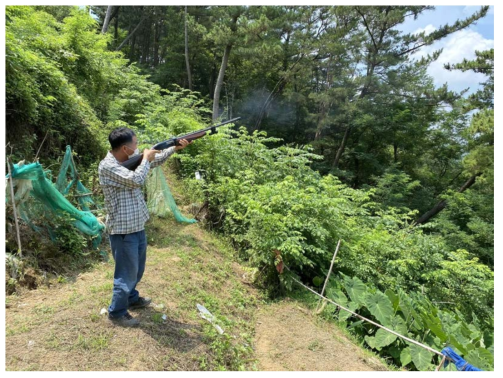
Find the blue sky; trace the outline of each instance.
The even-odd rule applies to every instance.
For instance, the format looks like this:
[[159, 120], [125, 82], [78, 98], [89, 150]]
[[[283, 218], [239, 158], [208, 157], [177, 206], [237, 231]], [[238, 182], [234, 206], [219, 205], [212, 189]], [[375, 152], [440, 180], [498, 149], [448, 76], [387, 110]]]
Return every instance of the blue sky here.
[[[484, 75], [471, 72], [448, 71], [443, 68], [444, 63], [459, 63], [465, 58], [469, 60], [474, 59], [476, 50], [486, 50], [494, 47], [494, 9], [492, 5], [486, 16], [470, 27], [455, 33], [429, 46], [422, 48], [418, 55], [427, 54], [443, 47], [443, 51], [438, 60], [429, 66], [428, 72], [434, 79], [437, 86], [447, 83], [450, 90], [460, 91], [469, 87], [468, 93], [472, 93], [479, 88], [479, 83], [487, 80]], [[416, 20], [412, 19], [399, 26], [401, 30], [408, 33], [425, 30], [432, 31], [447, 23], [452, 25], [456, 20], [466, 18], [479, 10], [481, 6], [436, 6], [434, 10], [423, 12]]]

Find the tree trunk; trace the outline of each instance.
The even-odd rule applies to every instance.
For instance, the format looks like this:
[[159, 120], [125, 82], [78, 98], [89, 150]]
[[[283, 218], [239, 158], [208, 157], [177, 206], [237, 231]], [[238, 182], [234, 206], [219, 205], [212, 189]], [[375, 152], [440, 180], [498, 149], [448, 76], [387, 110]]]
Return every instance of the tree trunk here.
[[232, 46], [230, 44], [226, 46], [222, 60], [222, 62], [219, 73], [217, 81], [215, 88], [213, 103], [213, 114], [212, 119], [214, 123], [217, 120], [218, 116], [219, 104], [220, 94], [227, 65]]
[[108, 6], [105, 18], [102, 29], [101, 33], [104, 34], [107, 32], [112, 13], [114, 6]]
[[[321, 137], [323, 126], [322, 124], [326, 117], [331, 104], [324, 99], [320, 104], [319, 110], [318, 112], [317, 129], [315, 134], [314, 141], [318, 141]], [[331, 84], [330, 65], [332, 58], [331, 54], [329, 54], [329, 60], [326, 69], [325, 93], [325, 95], [328, 97], [327, 95], [330, 88]]]
[[188, 36], [187, 15], [187, 6], [185, 6], [185, 23], [184, 27], [185, 31], [185, 57], [187, 73], [189, 90], [192, 90], [192, 83], [190, 67], [189, 60], [188, 40]]
[[149, 22], [148, 26], [144, 26], [144, 33], [142, 34], [143, 38], [142, 40], [143, 44], [142, 54], [141, 59], [141, 64], [147, 64], [149, 56], [150, 47], [150, 43], [151, 25]]
[[214, 94], [214, 86], [216, 74], [216, 68], [215, 64], [213, 64], [211, 73], [208, 84], [209, 86], [209, 94], [210, 98], [213, 98]]
[[[437, 214], [446, 207], [447, 203], [446, 200], [441, 200], [443, 201], [438, 202], [434, 207], [425, 213], [418, 219], [416, 220], [415, 224], [422, 224], [427, 222], [431, 218]], [[481, 175], [481, 172], [470, 177], [465, 183], [458, 191], [460, 194], [472, 186], [475, 182], [477, 177]]]
[[336, 154], [333, 164], [332, 163], [332, 168], [337, 168], [341, 157], [346, 145], [350, 132], [351, 126], [348, 126], [345, 131], [341, 144]]
[[232, 86], [231, 99], [230, 110], [229, 119], [232, 119], [233, 117], [233, 111], [232, 113], [235, 95], [235, 88], [236, 87]]
[[130, 51], [130, 60], [133, 61], [135, 57], [135, 52], [136, 40], [136, 36], [135, 34], [132, 38], [131, 46]]
[[119, 11], [120, 7], [116, 7], [117, 11], [113, 13], [115, 13], [114, 33], [114, 44], [118, 43], [117, 42], [118, 37], [118, 33], [119, 15]]
[[160, 38], [161, 28], [160, 20], [157, 20], [154, 27], [154, 38], [153, 59], [153, 66], [157, 68], [159, 61], [159, 42]]
[[167, 45], [164, 43], [162, 46], [161, 50], [160, 59], [160, 64], [166, 63], [165, 62], [166, 55], [167, 49]]
[[[117, 48], [116, 51], [120, 50], [127, 42], [136, 32], [139, 28], [141, 24], [142, 24], [146, 17], [144, 15], [138, 24], [135, 28], [124, 40]], [[134, 42], [133, 45], [134, 47]]]

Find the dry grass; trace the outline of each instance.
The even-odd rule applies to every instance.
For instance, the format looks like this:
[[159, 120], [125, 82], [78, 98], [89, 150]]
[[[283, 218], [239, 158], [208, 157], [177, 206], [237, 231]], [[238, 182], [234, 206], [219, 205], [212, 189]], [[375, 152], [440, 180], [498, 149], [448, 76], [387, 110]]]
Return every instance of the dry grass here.
[[[298, 302], [287, 299], [278, 303], [268, 303], [262, 293], [249, 284], [249, 271], [236, 261], [234, 251], [222, 238], [201, 229], [198, 224], [182, 225], [171, 219], [153, 218], [147, 227], [148, 246], [146, 270], [138, 289], [142, 295], [151, 297], [154, 303], [149, 307], [132, 313], [142, 321], [140, 327], [131, 329], [113, 326], [99, 310], [108, 307], [111, 298], [114, 261], [97, 263], [90, 270], [69, 276], [50, 285], [8, 296], [6, 300], [6, 370], [113, 370], [274, 370], [385, 370], [386, 366], [370, 353], [355, 345], [333, 324], [315, 317]], [[220, 336], [212, 325], [198, 316], [196, 308], [198, 302], [214, 314], [225, 333]], [[169, 174], [168, 179], [175, 196], [179, 183]]]
[[[146, 272], [138, 288], [142, 295], [152, 297], [155, 306], [133, 312], [141, 321], [140, 327], [133, 329], [122, 328], [111, 325], [104, 315], [100, 315], [100, 310], [108, 306], [111, 296], [113, 273], [113, 262], [97, 264], [94, 270], [79, 275], [75, 280], [27, 292], [19, 296], [9, 296], [6, 314], [6, 366], [8, 370], [155, 370], [254, 369], [251, 342], [258, 293], [240, 281], [240, 276], [234, 271], [239, 266], [224, 256], [229, 254], [224, 243], [199, 229], [197, 225], [180, 225], [171, 220], [155, 219], [147, 228], [149, 243]], [[224, 336], [218, 335], [213, 326], [197, 316], [196, 303], [203, 304], [216, 316], [225, 332]], [[166, 314], [167, 320], [161, 318]]]
[[387, 370], [386, 366], [377, 358], [365, 352], [345, 336], [334, 324], [315, 316], [300, 303], [294, 300], [286, 300], [271, 304], [260, 310], [257, 318], [256, 337], [256, 356], [259, 362], [259, 370], [288, 371], [352, 371]]

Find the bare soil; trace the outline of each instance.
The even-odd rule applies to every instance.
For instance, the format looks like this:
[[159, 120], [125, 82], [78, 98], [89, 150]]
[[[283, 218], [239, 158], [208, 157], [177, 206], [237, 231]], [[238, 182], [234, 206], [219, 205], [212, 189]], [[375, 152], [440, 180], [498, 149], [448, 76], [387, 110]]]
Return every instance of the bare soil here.
[[369, 353], [365, 352], [346, 337], [337, 326], [315, 316], [293, 300], [286, 299], [280, 302], [268, 305], [261, 309], [257, 317], [257, 324], [255, 330], [255, 350], [260, 370], [279, 371], [364, 371], [388, 370], [386, 366], [378, 359]]

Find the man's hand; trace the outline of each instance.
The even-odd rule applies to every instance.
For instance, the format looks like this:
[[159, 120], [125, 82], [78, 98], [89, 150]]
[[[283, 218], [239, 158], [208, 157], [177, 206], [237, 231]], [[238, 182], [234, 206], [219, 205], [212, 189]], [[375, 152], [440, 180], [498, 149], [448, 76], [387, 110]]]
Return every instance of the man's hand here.
[[181, 144], [175, 147], [175, 151], [178, 151], [183, 149], [190, 144], [194, 143], [193, 142], [193, 141], [188, 142], [187, 140], [183, 139], [182, 139], [178, 142]]
[[150, 162], [151, 162], [155, 159], [155, 155], [161, 151], [150, 149], [146, 149], [143, 151], [143, 155], [144, 159], [146, 159]]

